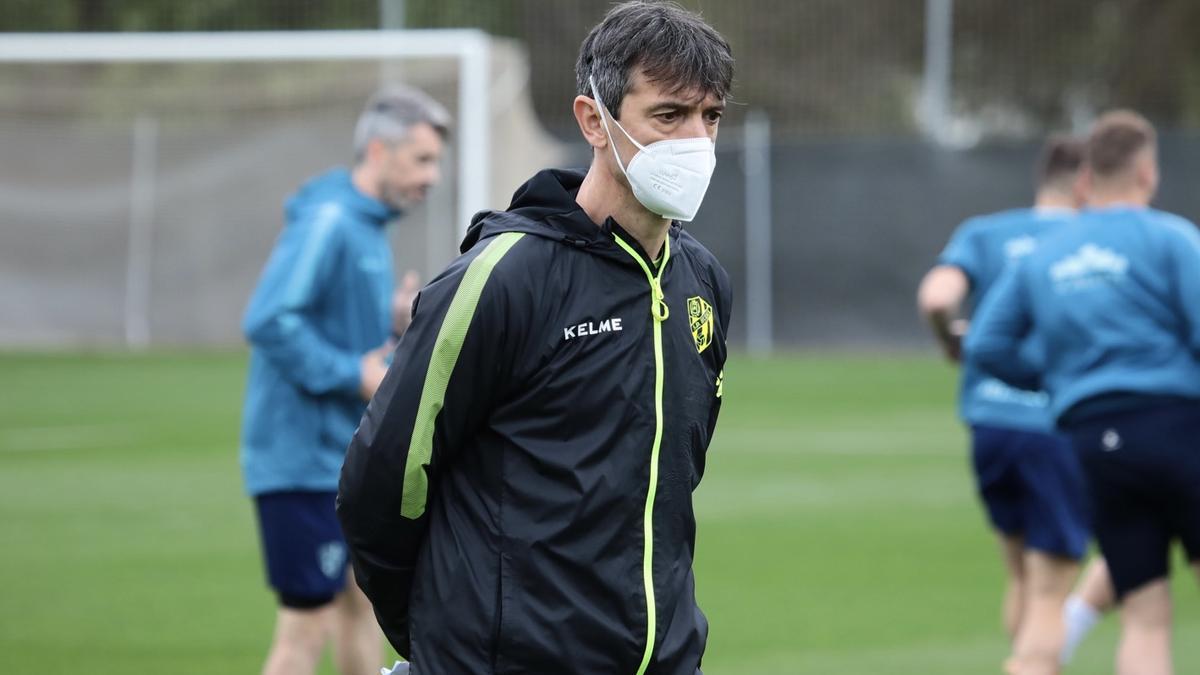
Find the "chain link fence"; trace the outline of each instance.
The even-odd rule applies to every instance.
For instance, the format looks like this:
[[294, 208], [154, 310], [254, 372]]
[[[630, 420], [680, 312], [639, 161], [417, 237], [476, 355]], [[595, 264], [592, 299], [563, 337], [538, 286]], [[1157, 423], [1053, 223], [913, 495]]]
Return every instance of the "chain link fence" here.
[[[951, 98], [953, 111], [989, 136], [1030, 138], [1048, 129], [1078, 125], [1102, 109], [1120, 105], [1139, 109], [1166, 129], [1191, 129], [1200, 124], [1200, 7], [1194, 0], [1066, 0], [1014, 3], [1009, 0], [960, 0], [953, 3]], [[922, 75], [926, 4], [925, 0], [747, 0], [735, 3], [712, 0], [679, 0], [683, 6], [699, 11], [730, 40], [738, 61], [736, 100], [768, 111], [780, 136], [913, 134], [918, 128], [914, 113]], [[282, 30], [380, 27], [386, 15], [406, 28], [476, 28], [523, 42], [532, 56], [533, 97], [538, 115], [549, 130], [568, 136], [573, 130], [567, 103], [575, 90], [571, 69], [581, 39], [614, 3], [610, 0], [280, 0], [214, 0], [203, 3], [175, 3], [156, 0], [14, 0], [0, 10], [0, 31]]]
[[[1192, 0], [1060, 0], [1039, 3], [984, 0], [950, 2], [944, 123], [953, 148], [929, 141], [919, 107], [927, 68], [925, 0], [744, 0], [682, 0], [680, 4], [699, 11], [731, 41], [737, 61], [734, 103], [723, 124], [717, 175], [701, 215], [690, 227], [723, 260], [741, 290], [758, 262], [747, 260], [745, 221], [747, 194], [740, 126], [752, 109], [771, 120], [771, 254], [770, 305], [776, 344], [882, 346], [929, 344], [911, 306], [914, 287], [957, 221], [975, 213], [1023, 204], [1031, 197], [1032, 161], [1046, 131], [1083, 128], [1103, 109], [1120, 106], [1141, 110], [1164, 131], [1162, 207], [1200, 219], [1200, 198], [1193, 197], [1200, 146], [1200, 4]], [[81, 65], [53, 71], [4, 65], [0, 85], [0, 282], [0, 343], [119, 343], [131, 201], [129, 183], [138, 117], [153, 111], [159, 142], [158, 184], [175, 206], [155, 211], [153, 340], [220, 345], [238, 341], [235, 322], [280, 221], [279, 204], [304, 176], [346, 159], [354, 114], [381, 71], [330, 64], [266, 68], [242, 63], [171, 69], [161, 65]], [[215, 0], [200, 4], [152, 0], [15, 0], [0, 7], [0, 31], [195, 31], [376, 29], [385, 21], [409, 28], [479, 28], [524, 47], [519, 86], [495, 84], [489, 106], [530, 105], [532, 119], [564, 145], [568, 165], [588, 162], [569, 109], [575, 90], [573, 66], [581, 39], [612, 5], [611, 0]], [[400, 261], [436, 270], [452, 250], [452, 226], [405, 230], [430, 233], [402, 243]], [[453, 88], [436, 69], [400, 65], [396, 71], [455, 104]], [[415, 220], [429, 223], [454, 197], [445, 191]], [[514, 188], [526, 177], [524, 169], [502, 177]], [[742, 292], [738, 310], [755, 301]], [[734, 339], [746, 338], [739, 320]]]

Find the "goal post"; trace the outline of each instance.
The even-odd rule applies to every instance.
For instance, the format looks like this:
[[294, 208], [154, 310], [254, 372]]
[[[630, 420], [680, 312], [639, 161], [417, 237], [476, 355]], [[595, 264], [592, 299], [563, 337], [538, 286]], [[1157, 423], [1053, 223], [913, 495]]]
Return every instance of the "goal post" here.
[[458, 167], [461, 172], [456, 217], [460, 234], [465, 234], [471, 215], [487, 207], [490, 165], [488, 36], [481, 31], [468, 29], [416, 29], [410, 30], [306, 31], [284, 32], [258, 31], [210, 33], [190, 32], [158, 33], [7, 33], [0, 41], [0, 63], [70, 63], [264, 61], [322, 61], [403, 58], [456, 58], [460, 69], [456, 122]]
[[495, 206], [493, 93], [506, 85], [492, 76], [503, 53], [482, 30], [413, 30], [179, 33], [6, 33], [0, 40], [0, 181], [0, 284], [12, 292], [0, 294], [0, 344], [52, 346], [123, 344], [136, 350], [152, 344], [229, 344], [239, 341], [238, 317], [280, 221], [279, 203], [304, 177], [349, 159], [354, 119], [369, 94], [399, 64], [407, 82], [441, 98], [455, 116], [442, 187], [391, 232], [397, 263], [431, 276], [450, 259], [475, 212]]

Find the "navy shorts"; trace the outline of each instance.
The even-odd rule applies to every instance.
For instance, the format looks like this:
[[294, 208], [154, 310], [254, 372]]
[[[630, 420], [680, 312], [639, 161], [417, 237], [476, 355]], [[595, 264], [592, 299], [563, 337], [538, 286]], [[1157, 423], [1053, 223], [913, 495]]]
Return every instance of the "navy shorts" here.
[[275, 492], [258, 495], [255, 499], [269, 585], [276, 591], [281, 605], [295, 609], [311, 609], [327, 605], [345, 588], [347, 579], [347, 548], [335, 512], [336, 492]]
[[1067, 437], [1054, 434], [978, 425], [972, 428], [973, 461], [979, 493], [994, 527], [1006, 535], [1023, 537], [1026, 547], [1061, 557], [1080, 559], [1084, 556], [1090, 538], [1088, 506], [1083, 474]]
[[1097, 539], [1110, 571], [1118, 599], [1149, 582], [1169, 576], [1169, 551], [1173, 539], [1181, 539], [1190, 561], [1200, 560], [1200, 402], [1178, 402], [1136, 410], [1106, 414], [1074, 423], [1068, 430], [1078, 453], [1088, 483]]

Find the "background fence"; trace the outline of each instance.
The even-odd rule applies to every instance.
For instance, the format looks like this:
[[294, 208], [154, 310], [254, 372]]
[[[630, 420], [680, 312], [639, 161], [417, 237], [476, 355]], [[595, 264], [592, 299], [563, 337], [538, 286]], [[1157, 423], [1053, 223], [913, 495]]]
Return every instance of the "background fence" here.
[[[740, 128], [749, 110], [763, 110], [771, 121], [771, 301], [775, 342], [784, 345], [904, 346], [927, 343], [913, 309], [914, 286], [958, 221], [974, 213], [1025, 204], [1031, 197], [1031, 168], [1040, 138], [1051, 129], [1082, 129], [1100, 110], [1123, 105], [1143, 111], [1164, 131], [1162, 207], [1200, 219], [1200, 199], [1193, 196], [1200, 137], [1200, 3], [1183, 0], [929, 1], [751, 0], [739, 3], [691, 0], [680, 3], [700, 11], [731, 41], [738, 61], [735, 102], [723, 126], [717, 175], [693, 231], [719, 255], [742, 292], [736, 312], [746, 307], [745, 181]], [[133, 187], [139, 143], [153, 137], [155, 185], [149, 331], [153, 343], [236, 344], [238, 316], [279, 225], [281, 201], [306, 176], [348, 159], [348, 138], [358, 106], [386, 70], [330, 64], [268, 68], [239, 64], [182, 69], [143, 64], [134, 66], [76, 66], [54, 72], [3, 65], [0, 90], [0, 344], [108, 344], [124, 342], [130, 223], [138, 206]], [[512, 80], [493, 85], [492, 107], [527, 100], [559, 163], [587, 162], [569, 111], [575, 89], [573, 65], [580, 40], [611, 4], [607, 1], [543, 2], [536, 0], [256, 0], [177, 3], [154, 0], [23, 0], [0, 7], [0, 31], [277, 30], [400, 26], [411, 28], [475, 27], [515, 41], [529, 56]], [[454, 224], [441, 222], [455, 197], [448, 187], [396, 232], [400, 266], [436, 270], [452, 254]], [[929, 113], [921, 108], [922, 83], [927, 83], [927, 7], [950, 7], [943, 116], [930, 139]], [[456, 105], [448, 73], [432, 64], [407, 64], [394, 71]], [[511, 166], [497, 181], [493, 207], [530, 172]], [[745, 321], [738, 320], [734, 339], [744, 340]]]

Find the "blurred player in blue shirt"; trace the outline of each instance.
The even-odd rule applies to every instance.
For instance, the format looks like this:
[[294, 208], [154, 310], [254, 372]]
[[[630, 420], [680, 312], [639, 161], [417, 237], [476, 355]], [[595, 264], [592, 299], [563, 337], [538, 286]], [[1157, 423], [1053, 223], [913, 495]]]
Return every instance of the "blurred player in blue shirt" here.
[[[1118, 674], [1160, 675], [1172, 672], [1170, 648], [1169, 545], [1180, 538], [1189, 558], [1200, 573], [1200, 347], [1200, 236], [1192, 222], [1148, 207], [1158, 185], [1156, 135], [1152, 126], [1135, 112], [1119, 111], [1102, 115], [1087, 138], [1083, 182], [1088, 206], [1077, 221], [1043, 240], [1038, 249], [1002, 279], [978, 311], [966, 344], [968, 362], [1016, 386], [1043, 385], [1050, 397], [1050, 409], [1060, 429], [1069, 434], [1087, 478], [1096, 534], [1121, 605], [1123, 634], [1117, 656]], [[1024, 345], [1032, 341], [1045, 347], [1041, 364], [1024, 359]]]
[[[961, 417], [971, 430], [973, 463], [979, 494], [1000, 539], [1007, 573], [1007, 586], [1003, 610], [1005, 626], [1014, 645], [1009, 672], [1028, 673], [1055, 672], [1063, 637], [1062, 610], [1089, 540], [1082, 472], [1066, 438], [1054, 433], [1045, 393], [1033, 387], [1019, 389], [1006, 384], [968, 363], [962, 369], [959, 403]], [[971, 218], [957, 228], [935, 266], [924, 278], [918, 292], [918, 305], [947, 357], [956, 363], [961, 357], [961, 338], [972, 309], [978, 307], [1007, 268], [1035, 251], [1042, 236], [1068, 226], [1078, 205], [1077, 178], [1083, 150], [1080, 141], [1056, 135], [1047, 141], [1039, 163], [1035, 206]], [[1027, 356], [1036, 359], [1037, 344], [1030, 343]]]
[[241, 442], [241, 462], [247, 490], [254, 497], [269, 583], [277, 594], [279, 606], [275, 636], [263, 673], [301, 675], [313, 673], [327, 643], [333, 640], [336, 665], [344, 675], [372, 672], [382, 655], [382, 639], [369, 602], [354, 583], [348, 583], [348, 552], [335, 512], [336, 491], [346, 449], [369, 400], [386, 373], [387, 341], [393, 330], [393, 271], [385, 226], [406, 207], [422, 201], [439, 178], [439, 162], [449, 119], [443, 107], [417, 90], [390, 87], [372, 96], [355, 129], [355, 164], [351, 169], [336, 168], [310, 180], [288, 201], [285, 224], [246, 310], [242, 325], [251, 348]]

